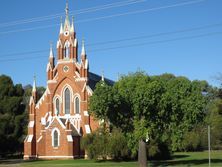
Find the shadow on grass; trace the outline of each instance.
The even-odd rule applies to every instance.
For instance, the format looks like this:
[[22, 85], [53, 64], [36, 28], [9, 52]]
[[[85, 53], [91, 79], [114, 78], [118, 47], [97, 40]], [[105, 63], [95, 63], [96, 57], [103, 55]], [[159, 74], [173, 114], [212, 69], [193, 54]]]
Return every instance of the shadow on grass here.
[[185, 158], [190, 157], [190, 155], [174, 155], [173, 154], [172, 159]]
[[[176, 166], [181, 165], [190, 166], [201, 165], [208, 164], [208, 159], [203, 159], [199, 160], [179, 160], [163, 161], [151, 161], [151, 162], [150, 166], [154, 167], [161, 166]], [[217, 164], [218, 163], [222, 163], [222, 159], [211, 159], [211, 163]]]
[[16, 159], [1, 159], [0, 161], [0, 165], [14, 165], [22, 163], [24, 163], [29, 162], [27, 163], [31, 162], [34, 162], [41, 161], [43, 160], [30, 160]]
[[120, 160], [119, 158], [119, 160], [117, 159], [115, 160], [93, 160], [93, 162], [97, 163], [110, 162], [117, 162], [115, 163], [122, 162], [134, 162], [137, 160], [131, 159], [124, 159]]
[[0, 165], [3, 164], [3, 165], [6, 164], [10, 165], [15, 164], [19, 164], [23, 162], [25, 162], [21, 159], [2, 159], [4, 160], [0, 160]]

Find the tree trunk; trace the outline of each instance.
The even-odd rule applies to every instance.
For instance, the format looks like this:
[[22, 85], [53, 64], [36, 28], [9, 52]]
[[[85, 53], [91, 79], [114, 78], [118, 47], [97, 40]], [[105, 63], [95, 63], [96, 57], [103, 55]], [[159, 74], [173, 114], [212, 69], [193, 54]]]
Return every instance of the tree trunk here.
[[146, 148], [146, 144], [142, 139], [141, 141], [140, 139], [139, 144], [138, 159], [139, 167], [147, 167], [147, 159]]

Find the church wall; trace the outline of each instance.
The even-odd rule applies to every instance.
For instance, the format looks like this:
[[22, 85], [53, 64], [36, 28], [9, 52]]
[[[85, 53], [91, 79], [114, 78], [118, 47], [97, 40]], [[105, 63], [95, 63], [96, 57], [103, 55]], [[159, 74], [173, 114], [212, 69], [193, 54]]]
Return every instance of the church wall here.
[[[24, 140], [24, 151], [26, 155], [30, 156], [34, 154], [37, 158], [55, 159], [60, 158], [73, 158], [79, 156], [79, 154], [84, 157], [84, 150], [80, 150], [80, 143], [81, 137], [96, 130], [99, 126], [98, 121], [96, 121], [88, 114], [88, 104], [89, 94], [91, 94], [86, 87], [89, 87], [88, 83], [89, 79], [88, 74], [88, 60], [85, 52], [84, 41], [82, 47], [81, 60], [78, 62], [78, 45], [74, 28], [74, 23], [70, 24], [68, 14], [68, 7], [66, 7], [66, 17], [64, 25], [61, 23], [59, 38], [57, 42], [57, 64], [55, 64], [52, 46], [50, 48], [50, 52], [49, 61], [47, 65], [47, 70], [46, 75], [48, 80], [45, 93], [36, 104], [36, 89], [34, 81], [32, 95], [30, 99], [30, 121], [34, 121], [35, 125], [28, 132], [28, 136], [33, 135], [33, 142], [29, 143]], [[70, 114], [65, 114], [64, 107], [64, 91], [67, 85], [71, 93], [70, 106]], [[58, 128], [60, 135], [60, 142], [58, 147], [56, 148], [52, 146], [52, 129]], [[80, 100], [80, 114], [75, 114], [75, 97], [78, 96]], [[56, 113], [55, 101], [58, 96], [60, 103], [59, 114]], [[73, 135], [69, 126], [67, 119], [72, 125]], [[78, 124], [80, 119], [80, 125]]]

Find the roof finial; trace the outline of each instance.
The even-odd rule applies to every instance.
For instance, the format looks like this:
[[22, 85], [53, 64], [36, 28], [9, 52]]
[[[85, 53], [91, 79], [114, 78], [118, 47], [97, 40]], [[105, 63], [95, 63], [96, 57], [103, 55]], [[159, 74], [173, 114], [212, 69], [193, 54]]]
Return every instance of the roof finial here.
[[51, 40], [50, 42], [50, 56], [48, 57], [53, 58], [54, 57], [53, 54], [53, 44]]
[[82, 44], [82, 48], [81, 55], [85, 55], [86, 54], [85, 51], [85, 44], [84, 39], [83, 37]]
[[69, 9], [68, 6], [68, 0], [66, 2], [66, 9], [65, 7], [66, 16], [68, 16]]
[[72, 32], [76, 31], [74, 29], [74, 16], [72, 16], [72, 23], [70, 31]]
[[36, 75], [34, 73], [34, 78], [33, 85], [32, 92], [36, 92]]

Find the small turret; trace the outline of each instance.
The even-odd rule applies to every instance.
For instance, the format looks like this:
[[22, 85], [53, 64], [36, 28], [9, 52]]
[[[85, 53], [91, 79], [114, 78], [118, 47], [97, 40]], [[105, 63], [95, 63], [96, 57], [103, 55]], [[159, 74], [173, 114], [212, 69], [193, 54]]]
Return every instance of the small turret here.
[[82, 40], [82, 44], [81, 59], [81, 65], [82, 71], [81, 69], [82, 72], [81, 73], [82, 75], [80, 76], [84, 77], [88, 77], [88, 73], [89, 67], [88, 69], [89, 66], [87, 57], [85, 49], [85, 45], [84, 40]]
[[85, 43], [83, 39], [82, 41], [82, 45], [81, 56], [81, 60], [85, 60], [86, 58], [85, 45]]
[[50, 43], [50, 49], [49, 58], [49, 62], [53, 69], [54, 67], [54, 56], [52, 43]]
[[54, 63], [54, 57], [52, 43], [50, 43], [50, 50], [49, 57], [49, 61], [47, 65], [47, 71], [46, 69], [47, 72], [48, 80], [52, 80], [53, 79], [53, 75]]

